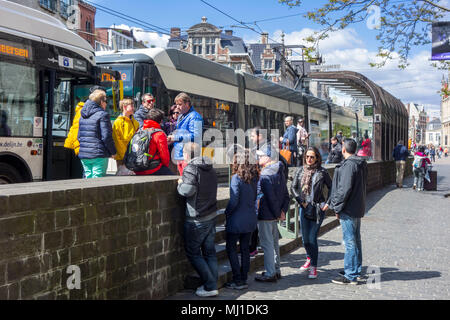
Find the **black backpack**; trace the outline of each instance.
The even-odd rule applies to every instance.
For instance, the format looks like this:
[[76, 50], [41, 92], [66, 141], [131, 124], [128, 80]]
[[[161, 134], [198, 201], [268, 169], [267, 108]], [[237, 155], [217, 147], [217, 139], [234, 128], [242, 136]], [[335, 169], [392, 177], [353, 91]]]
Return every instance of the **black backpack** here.
[[150, 170], [157, 168], [161, 162], [160, 159], [154, 159], [156, 154], [152, 155], [148, 154], [151, 139], [153, 134], [157, 132], [163, 132], [163, 130], [154, 128], [148, 129], [144, 129], [140, 128], [135, 134], [128, 144], [126, 152], [124, 158], [124, 165], [130, 170], [135, 172], [139, 172], [143, 171]]

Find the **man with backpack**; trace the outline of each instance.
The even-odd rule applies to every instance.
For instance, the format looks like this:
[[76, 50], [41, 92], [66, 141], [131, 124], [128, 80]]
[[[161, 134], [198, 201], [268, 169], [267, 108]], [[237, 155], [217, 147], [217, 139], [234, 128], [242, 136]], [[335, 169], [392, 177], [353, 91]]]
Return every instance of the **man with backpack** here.
[[218, 185], [216, 172], [213, 167], [212, 162], [210, 158], [201, 156], [201, 148], [197, 143], [189, 142], [183, 145], [183, 157], [187, 164], [183, 171], [182, 178], [178, 180], [178, 185], [177, 190], [180, 195], [186, 198], [186, 219], [184, 225], [184, 240], [186, 255], [188, 259], [202, 280], [202, 285], [196, 291], [196, 295], [202, 297], [213, 297], [218, 295], [217, 285], [218, 275], [218, 264], [216, 254], [215, 245], [217, 198], [217, 189]]
[[137, 131], [128, 145], [124, 160], [126, 167], [136, 173], [136, 175], [174, 175], [168, 167], [170, 162], [170, 157], [166, 135], [161, 128], [161, 123], [164, 117], [164, 111], [154, 108], [149, 110], [143, 123], [143, 127]]
[[415, 153], [413, 164], [414, 181], [413, 190], [417, 189], [417, 191], [423, 191], [424, 189], [424, 180], [427, 170], [427, 164], [431, 164], [431, 162], [429, 158], [425, 155], [425, 147], [423, 146], [419, 146], [418, 150], [419, 151]]

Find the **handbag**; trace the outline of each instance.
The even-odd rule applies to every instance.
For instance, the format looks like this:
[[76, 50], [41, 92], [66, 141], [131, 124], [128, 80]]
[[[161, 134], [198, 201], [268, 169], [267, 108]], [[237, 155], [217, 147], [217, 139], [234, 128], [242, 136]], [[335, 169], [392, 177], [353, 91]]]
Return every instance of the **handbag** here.
[[285, 158], [289, 166], [291, 163], [291, 159], [292, 153], [289, 149], [289, 142], [288, 140], [285, 146], [286, 147], [281, 150], [280, 151], [280, 155], [284, 158]]
[[310, 203], [309, 202], [306, 208], [304, 208], [304, 216], [307, 220], [316, 221], [317, 221], [317, 210], [316, 206], [315, 206]]

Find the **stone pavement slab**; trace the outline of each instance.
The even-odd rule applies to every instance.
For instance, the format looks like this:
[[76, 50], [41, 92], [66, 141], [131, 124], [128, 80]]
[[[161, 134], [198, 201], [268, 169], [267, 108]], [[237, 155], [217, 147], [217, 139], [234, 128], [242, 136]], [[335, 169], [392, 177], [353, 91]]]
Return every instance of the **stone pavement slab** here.
[[[390, 300], [403, 299], [450, 299], [450, 197], [444, 197], [450, 193], [450, 158], [437, 160], [434, 168], [438, 173], [438, 191], [426, 192], [412, 191], [412, 177], [405, 180], [405, 188], [399, 190], [392, 185], [368, 194], [366, 215], [362, 220], [361, 230], [363, 253], [363, 272], [367, 273], [369, 279], [357, 285], [338, 285], [330, 282], [343, 268], [344, 248], [342, 244], [342, 231], [339, 226], [319, 238], [319, 257], [318, 278], [313, 280], [307, 278], [307, 273], [301, 274], [298, 269], [305, 261], [305, 251], [302, 247], [282, 257], [281, 262], [283, 278], [276, 283], [259, 283], [254, 281], [254, 273], [249, 275], [249, 290], [237, 291], [224, 288], [220, 290], [219, 300], [305, 300], [309, 299], [364, 300], [386, 299]], [[190, 290], [186, 290], [168, 299], [201, 300]]]

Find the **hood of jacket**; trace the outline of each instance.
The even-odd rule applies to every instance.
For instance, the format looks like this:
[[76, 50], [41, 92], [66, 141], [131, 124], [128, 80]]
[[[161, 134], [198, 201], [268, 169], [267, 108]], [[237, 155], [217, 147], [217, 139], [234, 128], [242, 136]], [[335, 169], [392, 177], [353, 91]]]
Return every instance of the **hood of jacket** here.
[[76, 113], [80, 111], [83, 107], [85, 103], [83, 102], [79, 102], [76, 107], [75, 111]]
[[143, 129], [154, 128], [161, 129], [160, 123], [159, 125], [156, 121], [152, 120], [144, 120], [144, 122]]
[[363, 158], [353, 155], [348, 158], [343, 160], [340, 165], [341, 166], [345, 165], [348, 162], [350, 162], [358, 166], [359, 167], [363, 166], [366, 162], [367, 161]]
[[87, 100], [84, 105], [81, 111], [81, 116], [85, 119], [89, 118], [95, 113], [104, 111], [104, 109], [94, 102], [90, 100]]
[[278, 174], [280, 170], [280, 166], [282, 164], [279, 162], [275, 162], [264, 167], [261, 171], [261, 176], [269, 176]]
[[213, 169], [213, 165], [212, 160], [208, 157], [197, 157], [191, 160], [190, 160], [188, 164], [190, 164], [194, 165], [199, 168], [200, 168], [205, 171], [209, 171]]

